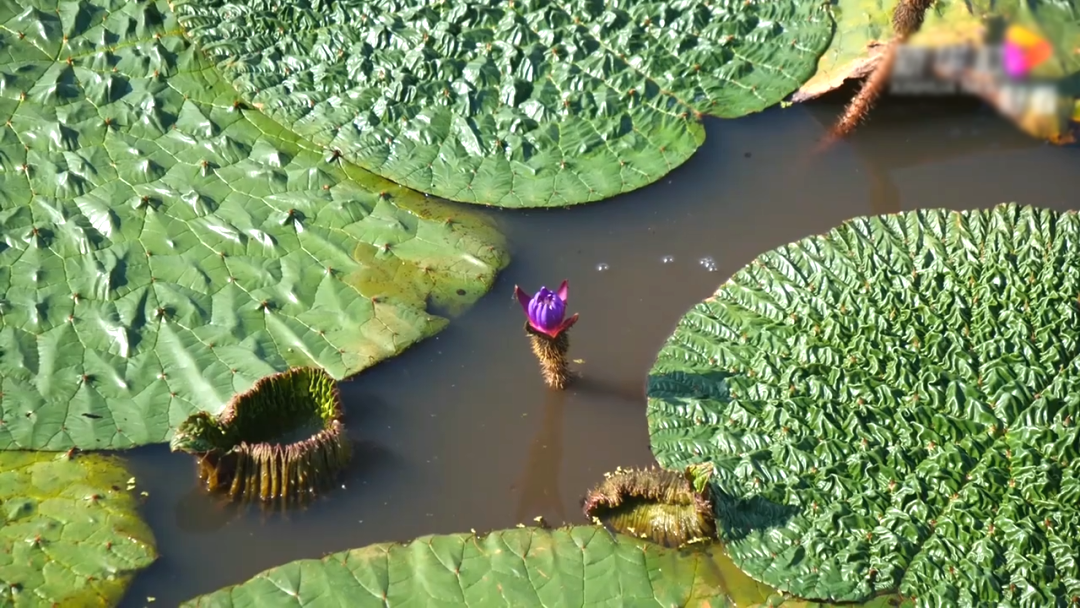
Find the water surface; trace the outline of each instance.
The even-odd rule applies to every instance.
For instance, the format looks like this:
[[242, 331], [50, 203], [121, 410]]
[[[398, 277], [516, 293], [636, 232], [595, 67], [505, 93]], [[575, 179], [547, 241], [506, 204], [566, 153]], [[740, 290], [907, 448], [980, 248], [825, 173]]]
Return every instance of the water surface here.
[[[506, 528], [542, 515], [549, 523], [585, 523], [578, 504], [585, 491], [616, 467], [651, 465], [645, 417], [644, 382], [655, 355], [681, 315], [742, 266], [766, 250], [830, 228], [850, 217], [924, 207], [977, 208], [1010, 201], [1062, 209], [1078, 206], [1080, 150], [1056, 148], [1030, 139], [978, 103], [943, 104], [939, 101], [884, 103], [854, 137], [815, 157], [811, 151], [841, 106], [828, 102], [774, 110], [735, 121], [708, 121], [706, 144], [688, 163], [654, 185], [618, 198], [573, 209], [525, 212], [491, 211], [512, 243], [513, 261], [486, 298], [437, 337], [367, 371], [341, 386], [349, 428], [361, 447], [343, 486], [306, 510], [283, 516], [267, 516], [220, 505], [197, 489], [193, 460], [159, 445], [128, 453], [140, 486], [149, 492], [144, 514], [157, 537], [162, 559], [137, 578], [123, 606], [173, 606], [194, 596], [240, 582], [272, 566], [382, 541], [405, 541], [423, 534]], [[523, 317], [511, 291], [516, 283], [531, 293], [543, 284], [553, 288], [565, 277], [570, 281], [570, 311], [582, 314], [571, 334], [572, 356], [582, 359], [583, 381], [561, 394], [544, 388], [522, 329]]]

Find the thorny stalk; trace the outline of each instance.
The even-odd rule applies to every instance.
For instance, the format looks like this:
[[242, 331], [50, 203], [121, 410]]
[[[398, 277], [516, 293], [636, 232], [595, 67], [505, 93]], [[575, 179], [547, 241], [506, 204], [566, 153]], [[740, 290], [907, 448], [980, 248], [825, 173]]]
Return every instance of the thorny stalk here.
[[569, 324], [557, 337], [553, 338], [536, 330], [526, 323], [525, 330], [530, 339], [532, 349], [540, 363], [541, 373], [548, 387], [558, 390], [566, 389], [574, 374], [570, 371], [568, 355], [569, 346], [568, 329], [573, 323]]
[[893, 12], [892, 21], [894, 37], [887, 45], [878, 64], [845, 110], [841, 117], [819, 145], [818, 150], [822, 151], [854, 131], [866, 118], [873, 106], [887, 88], [899, 47], [908, 41], [921, 27], [927, 10], [932, 4], [934, 0], [900, 0]]

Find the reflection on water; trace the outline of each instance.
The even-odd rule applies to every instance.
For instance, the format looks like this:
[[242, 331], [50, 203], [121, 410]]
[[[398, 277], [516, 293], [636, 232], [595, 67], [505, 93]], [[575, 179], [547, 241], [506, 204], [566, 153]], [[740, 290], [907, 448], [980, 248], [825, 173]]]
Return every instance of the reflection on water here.
[[192, 488], [179, 500], [175, 504], [173, 510], [175, 517], [175, 526], [182, 532], [199, 535], [212, 533], [219, 530], [229, 522], [241, 514], [241, 510], [239, 506], [220, 496], [208, 493], [200, 485]]
[[559, 473], [563, 463], [563, 437], [564, 409], [567, 399], [565, 391], [550, 391], [545, 401], [541, 422], [536, 435], [530, 444], [526, 466], [520, 483], [521, 493], [516, 513], [519, 520], [524, 524], [541, 515], [547, 521], [563, 522], [567, 520], [565, 506], [560, 494], [559, 485]]
[[[645, 418], [644, 382], [659, 348], [686, 310], [713, 292], [721, 281], [764, 251], [832, 227], [854, 216], [932, 206], [971, 208], [1012, 201], [1061, 209], [1075, 204], [1080, 151], [1055, 148], [1030, 140], [979, 105], [948, 106], [912, 99], [902, 104], [882, 103], [852, 138], [815, 157], [810, 154], [841, 106], [793, 106], [734, 121], [708, 121], [706, 144], [688, 163], [657, 184], [614, 200], [566, 210], [507, 212], [490, 210], [512, 243], [515, 258], [490, 294], [438, 336], [342, 385], [349, 434], [363, 444], [340, 487], [288, 518], [262, 516], [256, 509], [230, 516], [193, 497], [196, 480], [192, 458], [155, 445], [132, 453], [134, 475], [151, 491], [145, 514], [158, 539], [162, 561], [137, 578], [124, 606], [144, 606], [149, 595], [164, 607], [245, 579], [271, 566], [382, 541], [405, 540], [424, 534], [512, 527], [542, 514], [552, 525], [586, 522], [578, 504], [582, 495], [614, 468], [652, 465]], [[571, 357], [583, 359], [581, 380], [561, 394], [545, 389], [521, 329], [521, 309], [511, 296], [514, 285], [556, 284], [564, 278], [572, 284], [570, 308], [582, 316], [574, 330]], [[733, 566], [728, 581], [742, 577]]]

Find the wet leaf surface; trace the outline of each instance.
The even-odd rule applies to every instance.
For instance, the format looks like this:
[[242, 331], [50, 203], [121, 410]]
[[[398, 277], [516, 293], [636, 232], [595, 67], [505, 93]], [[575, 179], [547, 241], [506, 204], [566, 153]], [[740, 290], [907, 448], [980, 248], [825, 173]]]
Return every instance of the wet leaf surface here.
[[833, 0], [831, 5], [836, 28], [828, 48], [819, 60], [817, 69], [813, 76], [799, 88], [793, 97], [793, 101], [806, 101], [838, 88], [848, 79], [864, 78], [876, 67], [887, 43], [893, 38], [891, 17], [898, 0]]
[[4, 452], [0, 454], [0, 565], [0, 604], [13, 607], [62, 606], [113, 606], [119, 602], [134, 574], [157, 559], [153, 534], [137, 515], [137, 503], [128, 484], [129, 475], [119, 458], [99, 455], [78, 455], [72, 459], [52, 453]]
[[650, 374], [648, 414], [653, 451], [662, 465], [675, 470], [700, 462], [713, 463], [719, 529], [735, 562], [752, 577], [804, 598], [858, 601], [890, 588], [918, 598], [919, 606], [966, 605], [1062, 606], [1080, 593], [1080, 571], [1073, 546], [1080, 533], [1080, 329], [1079, 215], [1004, 204], [991, 210], [962, 212], [927, 210], [852, 220], [833, 230], [763, 254], [682, 319]]
[[400, 184], [457, 201], [509, 207], [563, 206], [605, 199], [650, 184], [684, 162], [704, 140], [698, 114], [735, 118], [776, 104], [810, 77], [832, 34], [832, 22], [823, 4], [792, 0], [637, 2], [618, 6], [589, 0], [531, 0], [493, 3], [468, 0], [432, 3], [415, 0], [338, 0], [306, 6], [269, 0], [185, 1], [176, 4], [185, 28], [207, 49], [244, 98], [296, 132]]
[[295, 366], [319, 365], [339, 380], [395, 354], [444, 327], [446, 321], [428, 308], [458, 313], [483, 294], [507, 261], [503, 240], [485, 220], [445, 207], [342, 161], [237, 101], [236, 94], [184, 36], [165, 3], [118, 0], [43, 1], [0, 5], [0, 115], [0, 274], [0, 449], [106, 449], [167, 441], [174, 427], [194, 411], [218, 412], [233, 394], [244, 391], [263, 376]]
[[471, 533], [421, 537], [407, 544], [380, 544], [330, 555], [320, 560], [301, 560], [262, 572], [247, 582], [192, 599], [183, 606], [205, 608], [347, 605], [359, 608], [414, 603], [445, 606], [580, 607], [602, 605], [643, 606], [732, 606], [727, 599], [725, 581], [716, 563], [724, 558], [719, 548], [674, 550], [623, 535], [614, 535], [597, 525], [551, 530], [524, 528], [499, 531], [480, 536]]

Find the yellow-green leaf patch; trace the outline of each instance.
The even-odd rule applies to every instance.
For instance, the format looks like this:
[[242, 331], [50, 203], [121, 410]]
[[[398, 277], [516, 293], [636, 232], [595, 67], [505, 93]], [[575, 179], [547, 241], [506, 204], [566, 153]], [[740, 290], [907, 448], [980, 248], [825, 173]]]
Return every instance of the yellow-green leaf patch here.
[[45, 606], [113, 606], [119, 602], [136, 572], [150, 565], [157, 557], [153, 534], [137, 514], [137, 502], [127, 484], [129, 475], [119, 458], [100, 455], [78, 455], [73, 458], [52, 453], [0, 452], [0, 604], [17, 608]]

